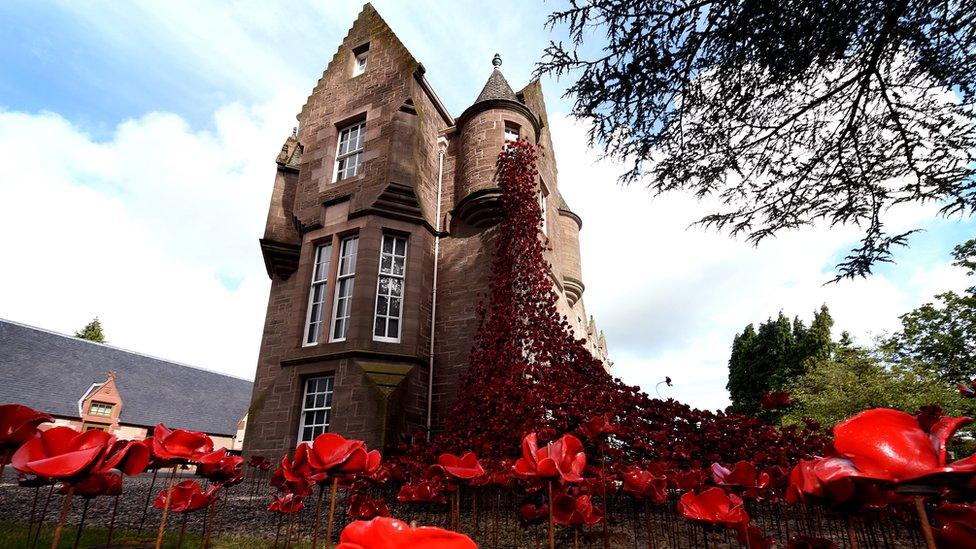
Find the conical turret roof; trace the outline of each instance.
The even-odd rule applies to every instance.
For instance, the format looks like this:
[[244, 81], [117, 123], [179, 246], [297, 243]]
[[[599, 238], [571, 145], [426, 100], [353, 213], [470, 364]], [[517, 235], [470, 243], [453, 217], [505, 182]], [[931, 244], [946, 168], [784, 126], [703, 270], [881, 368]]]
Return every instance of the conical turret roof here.
[[501, 64], [501, 59], [499, 54], [495, 54], [493, 61], [494, 68], [489, 78], [475, 103], [494, 100], [502, 100], [518, 101], [517, 97], [513, 90], [501, 72], [499, 68]]

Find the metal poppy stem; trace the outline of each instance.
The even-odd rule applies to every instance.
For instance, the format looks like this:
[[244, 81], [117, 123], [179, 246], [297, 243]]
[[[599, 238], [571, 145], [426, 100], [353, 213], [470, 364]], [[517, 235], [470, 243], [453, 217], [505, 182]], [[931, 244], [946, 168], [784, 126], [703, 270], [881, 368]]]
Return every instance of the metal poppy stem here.
[[324, 498], [324, 487], [320, 484], [318, 484], [318, 495], [314, 515], [314, 524], [313, 528], [311, 548], [316, 549], [318, 546], [319, 531], [321, 526], [321, 511]]
[[553, 505], [553, 493], [552, 482], [550, 479], [548, 482], [548, 533], [549, 549], [555, 549], [554, 528]]
[[73, 547], [73, 549], [77, 549], [79, 544], [85, 522], [87, 515], [88, 509], [91, 499], [86, 497], [84, 500], [83, 510], [81, 518], [77, 529], [76, 536]]
[[57, 549], [62, 533], [63, 527], [70, 509], [70, 505], [73, 498], [74, 490], [74, 486], [69, 484], [68, 490], [64, 498], [62, 505], [61, 513], [53, 535], [51, 549]]
[[113, 497], [114, 499], [110, 524], [105, 547], [107, 549], [110, 547], [114, 532], [115, 525], [116, 521], [117, 512], [119, 497], [121, 496], [117, 495]]
[[332, 545], [332, 537], [334, 521], [334, 517], [338, 484], [338, 477], [333, 477], [329, 507], [326, 541], [325, 548], [331, 549]]
[[37, 531], [31, 543], [31, 549], [35, 549], [38, 542], [44, 519], [46, 517], [46, 513], [53, 495], [54, 487], [53, 482], [51, 485], [40, 515], [38, 521]]
[[184, 512], [182, 518], [181, 527], [178, 538], [177, 545], [177, 549], [181, 548], [185, 532], [187, 521], [188, 512]]
[[36, 506], [39, 494], [40, 485], [34, 487], [35, 488], [29, 520], [28, 527], [29, 525], [27, 540], [29, 544], [33, 531], [34, 523], [36, 512]]
[[155, 549], [159, 549], [161, 548], [164, 535], [166, 522], [171, 505], [172, 495], [177, 470], [177, 466], [174, 465], [168, 481], [167, 495], [160, 520], [160, 524], [155, 545]]
[[656, 549], [656, 546], [653, 535], [652, 528], [651, 505], [649, 500], [645, 502], [645, 519], [648, 538], [648, 547], [651, 549]]
[[[276, 534], [273, 548], [277, 549], [278, 543], [280, 536], [283, 519], [283, 515], [279, 513], [276, 528]], [[311, 549], [315, 549], [314, 547]]]
[[846, 518], [846, 526], [848, 538], [851, 548], [852, 549], [859, 549], [859, 544], [857, 540], [856, 531], [852, 516], [848, 515]]
[[928, 549], [936, 549], [934, 537], [925, 508], [923, 496], [914, 496], [915, 507], [917, 512]]
[[158, 468], [153, 470], [153, 474], [150, 486], [145, 499], [144, 507], [137, 532], [137, 534], [141, 534], [147, 515], [148, 508], [151, 496], [152, 496], [157, 478]]

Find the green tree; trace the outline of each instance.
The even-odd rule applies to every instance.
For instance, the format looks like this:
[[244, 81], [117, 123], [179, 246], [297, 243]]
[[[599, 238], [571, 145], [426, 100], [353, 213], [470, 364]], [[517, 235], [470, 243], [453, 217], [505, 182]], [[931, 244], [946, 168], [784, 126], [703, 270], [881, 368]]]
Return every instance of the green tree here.
[[762, 396], [771, 391], [780, 390], [804, 373], [811, 361], [821, 360], [830, 356], [832, 344], [831, 337], [832, 319], [826, 306], [815, 312], [811, 325], [808, 329], [798, 317], [791, 321], [781, 312], [775, 320], [770, 319], [760, 325], [757, 331], [751, 323], [734, 338], [729, 364], [729, 379], [727, 387], [735, 410], [748, 413], [760, 413]]
[[[900, 317], [902, 328], [885, 341], [882, 346], [887, 358], [896, 363], [908, 362], [922, 364], [939, 373], [944, 381], [953, 383], [971, 380], [976, 374], [976, 287], [971, 287], [960, 294], [950, 291], [936, 295], [934, 302], [926, 303]], [[976, 238], [954, 247], [954, 265], [968, 269], [968, 274], [972, 276], [976, 268]]]
[[838, 344], [834, 357], [812, 363], [809, 370], [784, 389], [791, 394], [794, 404], [783, 418], [784, 423], [795, 423], [804, 418], [813, 418], [828, 428], [841, 420], [867, 409], [879, 407], [893, 408], [912, 413], [924, 406], [937, 405], [950, 415], [965, 415], [973, 412], [974, 403], [962, 397], [936, 373], [922, 364], [907, 362], [886, 366], [871, 350], [860, 347]]
[[536, 72], [571, 78], [567, 94], [575, 99], [571, 114], [588, 123], [590, 139], [632, 168], [621, 179], [644, 184], [653, 192], [680, 191], [721, 204], [698, 222], [743, 237], [756, 244], [783, 231], [817, 222], [860, 227], [862, 240], [838, 266], [838, 277], [865, 276], [876, 262], [891, 261], [893, 247], [906, 244], [910, 232], [888, 233], [892, 204], [940, 203], [944, 214], [972, 215], [976, 207], [973, 179], [976, 169], [976, 24], [974, 0], [939, 2], [916, 0], [800, 0], [769, 2], [738, 0], [569, 0], [547, 19], [550, 29], [568, 32], [568, 40], [551, 42]]
[[102, 326], [97, 316], [95, 318], [79, 331], [75, 333], [75, 337], [99, 343], [106, 343], [106, 341]]

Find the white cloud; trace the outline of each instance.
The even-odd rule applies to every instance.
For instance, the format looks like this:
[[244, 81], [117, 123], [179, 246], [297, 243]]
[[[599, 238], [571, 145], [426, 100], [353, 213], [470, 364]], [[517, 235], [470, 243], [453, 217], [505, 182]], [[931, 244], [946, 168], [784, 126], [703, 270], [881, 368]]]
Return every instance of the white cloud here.
[[109, 142], [96, 142], [56, 114], [0, 113], [0, 229], [8, 262], [0, 273], [0, 317], [70, 333], [98, 314], [111, 344], [248, 378], [253, 376], [269, 285], [256, 240], [261, 236], [274, 174], [274, 158], [293, 121], [294, 107], [302, 98], [282, 96], [266, 104], [250, 108], [233, 103], [215, 114], [214, 132], [194, 131], [178, 115], [156, 112], [120, 124]]
[[[750, 322], [760, 322], [783, 311], [788, 316], [798, 315], [808, 323], [814, 311], [826, 302], [835, 320], [835, 331], [848, 330], [862, 343], [870, 343], [872, 336], [898, 328], [898, 317], [940, 290], [965, 287], [964, 274], [944, 263], [926, 266], [903, 266], [912, 273], [897, 283], [884, 275], [827, 285], [838, 253], [846, 251], [859, 235], [856, 229], [830, 230], [821, 226], [785, 234], [754, 247], [721, 234], [689, 226], [711, 207], [679, 193], [652, 198], [648, 190], [638, 187], [621, 188], [615, 181], [624, 168], [609, 161], [594, 162], [597, 153], [587, 150], [584, 128], [563, 115], [550, 116], [560, 176], [559, 186], [569, 204], [585, 221], [581, 235], [586, 305], [607, 337], [615, 374], [630, 384], [638, 384], [654, 396], [658, 382], [669, 376], [675, 381], [675, 388], [659, 387], [661, 393], [700, 407], [717, 408], [729, 404], [725, 388], [728, 354], [734, 334]], [[893, 212], [892, 230], [928, 221], [935, 209], [925, 207]]]

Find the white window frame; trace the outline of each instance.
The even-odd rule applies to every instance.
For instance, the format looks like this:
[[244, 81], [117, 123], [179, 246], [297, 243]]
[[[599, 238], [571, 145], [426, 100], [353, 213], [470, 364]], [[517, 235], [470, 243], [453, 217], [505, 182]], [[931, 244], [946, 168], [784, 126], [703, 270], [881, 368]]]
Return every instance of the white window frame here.
[[516, 141], [521, 137], [520, 130], [520, 126], [514, 123], [505, 121], [504, 126], [504, 139], [506, 143]]
[[543, 234], [548, 237], [547, 210], [547, 202], [548, 194], [545, 189], [544, 185], [540, 181], [539, 202], [541, 211], [542, 231]]
[[[312, 442], [316, 436], [314, 429], [318, 427], [323, 427], [323, 432], [329, 432], [329, 428], [331, 424], [332, 399], [334, 399], [335, 379], [335, 374], [310, 377], [305, 380], [303, 389], [298, 433], [297, 438], [297, 443]], [[315, 392], [314, 395], [323, 395], [323, 406], [316, 406], [313, 398], [313, 407], [307, 407], [306, 405], [309, 394], [309, 389], [312, 381], [326, 380], [326, 390], [322, 392]], [[312, 438], [308, 440], [303, 439], [304, 431], [306, 427], [306, 415], [310, 412], [317, 412], [320, 411], [324, 412], [325, 424], [312, 424], [307, 426], [313, 428]]]
[[[92, 416], [111, 418], [114, 411], [114, 404], [104, 402], [100, 401], [92, 401], [89, 406], [88, 414]], [[96, 413], [94, 410], [97, 408], [101, 409], [103, 408], [107, 410], [107, 413]]]
[[[362, 120], [348, 125], [339, 130], [337, 139], [336, 156], [334, 164], [334, 171], [333, 182], [335, 183], [349, 179], [357, 176], [360, 172], [362, 164], [362, 156], [365, 144], [365, 129], [366, 121]], [[340, 179], [340, 164], [356, 156], [356, 166], [351, 175], [344, 166], [341, 170], [345, 173]], [[357, 148], [353, 149], [349, 148], [354, 144], [349, 143], [354, 131]], [[347, 148], [343, 150], [344, 142]]]
[[[352, 235], [342, 239], [337, 263], [332, 318], [330, 326], [330, 342], [338, 342], [345, 341], [348, 334], [349, 322], [351, 315], [351, 301], [353, 296], [359, 235]], [[340, 300], [347, 300], [348, 306], [344, 312], [344, 316], [340, 317]], [[342, 321], [343, 332], [341, 336], [336, 337], [336, 323]], [[346, 280], [349, 285], [348, 295], [341, 295]], [[355, 242], [356, 249], [352, 254], [347, 252], [351, 242]], [[343, 268], [346, 264], [343, 260], [348, 258], [349, 271], [343, 272]]]
[[[331, 265], [332, 241], [320, 244], [316, 248], [313, 260], [313, 267], [310, 285], [305, 326], [302, 343], [303, 347], [316, 346], [320, 341], [320, 337], [325, 319], [325, 310], [328, 278]], [[312, 318], [316, 303], [318, 307], [318, 315], [314, 322]], [[315, 299], [317, 290], [321, 292], [319, 302]]]
[[[405, 292], [405, 275], [409, 242], [407, 236], [389, 233], [384, 233], [381, 241], [376, 294], [373, 322], [371, 326], [374, 341], [382, 342], [399, 343], [401, 339]], [[381, 283], [384, 278], [400, 280], [400, 296], [396, 297], [389, 293], [381, 293]], [[398, 299], [400, 303], [398, 314], [396, 317], [389, 315], [390, 305], [393, 299]], [[384, 319], [385, 335], [381, 336], [376, 335], [376, 323], [379, 318]], [[380, 314], [378, 309], [380, 297], [387, 297], [387, 310], [386, 314]], [[388, 330], [389, 320], [397, 319], [397, 329], [395, 337], [391, 337]], [[385, 272], [383, 268], [383, 261], [386, 256], [391, 256], [391, 271]], [[398, 259], [402, 259], [403, 267], [399, 275], [392, 270]], [[396, 251], [397, 241], [403, 241], [403, 255], [398, 255]], [[392, 253], [384, 252], [385, 244], [389, 238], [392, 242]]]
[[359, 53], [354, 56], [354, 60], [352, 76], [355, 77], [360, 75], [364, 73], [367, 68], [368, 64], [368, 50]]

